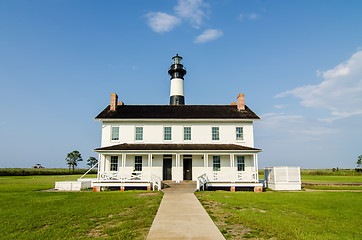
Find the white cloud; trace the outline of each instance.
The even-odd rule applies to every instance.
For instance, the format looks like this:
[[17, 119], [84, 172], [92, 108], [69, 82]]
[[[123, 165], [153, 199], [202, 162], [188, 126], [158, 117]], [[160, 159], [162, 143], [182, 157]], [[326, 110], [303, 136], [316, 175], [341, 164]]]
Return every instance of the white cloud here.
[[242, 21], [245, 19], [251, 20], [255, 20], [259, 18], [260, 16], [259, 14], [255, 13], [251, 13], [247, 14], [240, 14], [239, 16], [239, 20]]
[[322, 83], [315, 85], [311, 85], [299, 87], [291, 90], [286, 91], [275, 96], [276, 97], [285, 97], [291, 95], [301, 100], [301, 104], [302, 106], [329, 110], [331, 116], [320, 120], [330, 122], [335, 120], [358, 115], [362, 115], [362, 51], [357, 51], [351, 58], [331, 69], [323, 72], [317, 70], [317, 72], [323, 79]]
[[313, 121], [301, 115], [290, 115], [283, 113], [269, 113], [261, 115], [262, 121], [258, 123], [261, 131], [262, 129], [263, 134], [274, 136], [278, 138], [278, 139], [282, 138], [289, 139], [295, 141], [303, 141], [320, 140], [323, 136], [336, 133], [339, 131], [334, 128], [330, 128], [322, 126], [320, 122]]
[[181, 23], [180, 19], [172, 15], [166, 14], [168, 13], [158, 12], [151, 12], [146, 15], [148, 19], [148, 24], [151, 28], [154, 31], [158, 33], [166, 32], [170, 31], [177, 25]]
[[288, 106], [287, 104], [277, 104], [279, 105], [274, 105], [274, 107], [278, 109], [282, 109]]
[[211, 41], [216, 39], [222, 36], [223, 34], [223, 32], [221, 30], [217, 29], [208, 29], [203, 32], [203, 33], [196, 37], [194, 42], [197, 43], [203, 43]]
[[177, 15], [189, 21], [194, 28], [199, 28], [202, 23], [204, 17], [206, 17], [206, 13], [201, 9], [209, 6], [202, 1], [204, 0], [179, 0], [177, 5], [174, 8], [175, 11]]

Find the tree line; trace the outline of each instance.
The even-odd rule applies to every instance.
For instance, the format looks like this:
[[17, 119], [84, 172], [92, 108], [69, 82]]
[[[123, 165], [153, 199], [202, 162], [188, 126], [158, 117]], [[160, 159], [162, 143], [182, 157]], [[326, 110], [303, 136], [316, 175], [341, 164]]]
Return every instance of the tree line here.
[[[76, 150], [73, 151], [67, 154], [67, 155], [65, 159], [70, 171], [72, 167], [73, 173], [74, 171], [74, 167], [75, 169], [76, 165], [77, 167], [79, 162], [83, 161], [83, 159], [80, 152]], [[97, 159], [93, 157], [89, 157], [87, 161], [87, 165], [90, 167], [94, 166], [98, 161]]]

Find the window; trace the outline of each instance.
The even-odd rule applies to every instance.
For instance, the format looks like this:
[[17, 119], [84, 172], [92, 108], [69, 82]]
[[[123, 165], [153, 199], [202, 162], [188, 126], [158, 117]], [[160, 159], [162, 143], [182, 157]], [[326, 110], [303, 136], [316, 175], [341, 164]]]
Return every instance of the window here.
[[164, 140], [171, 140], [172, 138], [171, 131], [171, 127], [164, 127]]
[[191, 127], [184, 127], [184, 140], [191, 140]]
[[135, 156], [135, 171], [142, 171], [142, 156]]
[[245, 165], [244, 156], [237, 156], [237, 171], [245, 171]]
[[236, 127], [236, 140], [244, 140], [243, 133], [243, 127]]
[[213, 156], [213, 171], [220, 171], [220, 156]]
[[212, 140], [219, 140], [219, 127], [212, 127]]
[[119, 127], [112, 127], [112, 133], [111, 140], [119, 140]]
[[143, 139], [143, 127], [136, 127], [136, 140], [138, 140], [142, 141]]
[[111, 158], [110, 171], [118, 171], [118, 156], [111, 156]]

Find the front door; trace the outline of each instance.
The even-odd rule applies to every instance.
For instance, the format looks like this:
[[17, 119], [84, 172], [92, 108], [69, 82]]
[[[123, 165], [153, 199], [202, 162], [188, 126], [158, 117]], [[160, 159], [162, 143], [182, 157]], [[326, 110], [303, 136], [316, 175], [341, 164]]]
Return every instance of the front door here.
[[183, 174], [184, 180], [192, 180], [192, 157], [190, 156], [184, 156], [183, 161]]
[[172, 159], [171, 155], [164, 155], [163, 160], [163, 180], [172, 180]]

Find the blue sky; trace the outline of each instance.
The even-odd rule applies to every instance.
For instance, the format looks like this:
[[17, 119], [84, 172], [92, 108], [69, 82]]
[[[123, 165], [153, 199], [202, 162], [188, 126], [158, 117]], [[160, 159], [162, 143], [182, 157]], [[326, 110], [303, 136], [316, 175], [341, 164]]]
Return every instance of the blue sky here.
[[185, 80], [185, 104], [231, 104], [239, 93], [245, 93], [247, 105], [263, 119], [255, 124], [255, 146], [265, 150], [259, 156], [260, 167], [271, 166], [300, 166], [304, 168], [354, 168], [358, 155], [362, 154], [362, 1], [267, 1], [239, 1], [235, 0], [213, 1], [200, 0], [126, 1], [72, 1], [62, 0], [6, 1], [0, 0], [0, 153], [0, 167], [29, 167], [38, 162], [47, 167], [66, 167], [65, 162], [66, 153], [78, 149], [85, 159], [96, 154], [91, 150], [100, 146], [100, 124], [92, 119], [109, 103], [111, 93], [115, 91], [126, 104], [168, 104], [170, 81], [167, 72], [172, 57], [177, 53], [184, 57], [184, 64], [188, 71]]

